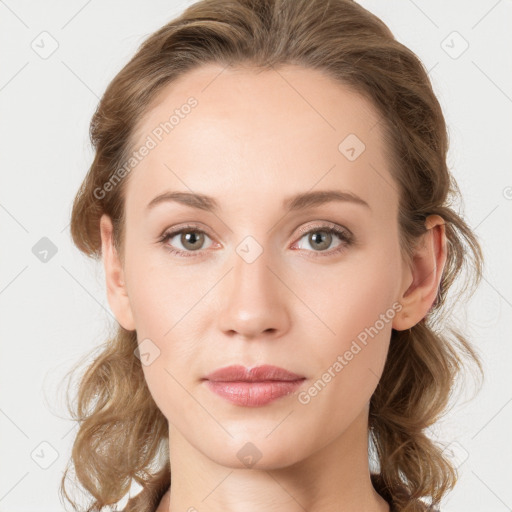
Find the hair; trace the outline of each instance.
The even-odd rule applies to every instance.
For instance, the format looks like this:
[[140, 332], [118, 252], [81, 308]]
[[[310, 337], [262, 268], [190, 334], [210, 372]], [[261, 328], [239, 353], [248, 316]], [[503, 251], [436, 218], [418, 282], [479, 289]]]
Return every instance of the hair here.
[[[145, 40], [136, 53], [109, 84], [91, 120], [90, 137], [96, 155], [73, 203], [71, 232], [74, 243], [85, 254], [98, 260], [101, 256], [100, 216], [109, 214], [114, 226], [114, 243], [122, 259], [126, 178], [100, 199], [95, 191], [102, 188], [129, 157], [138, 124], [160, 91], [188, 71], [208, 63], [268, 71], [288, 64], [318, 70], [370, 101], [379, 116], [388, 149], [389, 167], [399, 194], [399, 215], [400, 247], [407, 258], [425, 231], [426, 216], [436, 214], [444, 218], [447, 241], [447, 259], [435, 301], [427, 316], [409, 330], [392, 331], [388, 355], [382, 376], [370, 401], [368, 436], [378, 460], [379, 472], [370, 474], [375, 489], [398, 511], [411, 512], [437, 506], [458, 480], [457, 468], [443, 452], [443, 446], [429, 438], [426, 431], [446, 412], [461, 371], [472, 367], [483, 377], [481, 358], [455, 323], [454, 311], [445, 298], [459, 274], [465, 275], [456, 297], [476, 288], [482, 275], [483, 257], [479, 242], [454, 205], [461, 194], [447, 166], [448, 135], [444, 117], [424, 66], [415, 54], [399, 42], [380, 19], [352, 0], [199, 0]], [[168, 449], [168, 422], [153, 400], [144, 377], [140, 360], [133, 354], [138, 345], [136, 331], [127, 331], [119, 324], [80, 378], [77, 395], [69, 409], [79, 427], [59, 491], [76, 507], [64, 488], [72, 462], [77, 480], [93, 499], [86, 511], [97, 511], [124, 498], [134, 480], [143, 489], [128, 501], [125, 511], [153, 512], [171, 484], [169, 453], [161, 459], [161, 448]]]

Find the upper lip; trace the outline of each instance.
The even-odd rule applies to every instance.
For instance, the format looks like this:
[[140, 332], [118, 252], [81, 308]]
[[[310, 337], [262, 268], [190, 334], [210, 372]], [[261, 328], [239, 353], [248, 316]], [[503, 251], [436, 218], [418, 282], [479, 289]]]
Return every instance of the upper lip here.
[[306, 378], [289, 371], [282, 368], [271, 365], [267, 365], [257, 366], [250, 369], [240, 365], [233, 365], [218, 369], [207, 375], [205, 379], [212, 381], [226, 382], [239, 381], [253, 382], [272, 381], [294, 381]]

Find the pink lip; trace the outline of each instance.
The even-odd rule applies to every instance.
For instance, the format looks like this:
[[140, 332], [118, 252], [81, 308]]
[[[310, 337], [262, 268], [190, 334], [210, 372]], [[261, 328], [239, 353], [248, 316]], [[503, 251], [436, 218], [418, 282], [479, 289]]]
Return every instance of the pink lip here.
[[210, 374], [203, 379], [211, 390], [220, 396], [237, 405], [252, 407], [261, 406], [293, 392], [304, 382], [304, 377], [275, 366], [264, 365], [250, 369], [240, 366], [231, 366], [219, 369]]
[[262, 366], [256, 366], [250, 369], [240, 365], [228, 366], [219, 369], [207, 375], [205, 379], [213, 381], [232, 382], [236, 381], [255, 382], [260, 382], [268, 380], [283, 380], [290, 381], [304, 379], [304, 375], [298, 375], [276, 366], [266, 364]]

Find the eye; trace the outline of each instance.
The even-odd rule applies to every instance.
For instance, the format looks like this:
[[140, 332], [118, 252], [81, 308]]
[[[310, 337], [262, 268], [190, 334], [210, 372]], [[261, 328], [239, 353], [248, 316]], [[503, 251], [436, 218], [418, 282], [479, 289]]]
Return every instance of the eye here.
[[[306, 252], [317, 253], [312, 257], [321, 256], [329, 256], [340, 253], [353, 243], [353, 236], [350, 231], [342, 227], [332, 223], [328, 223], [312, 227], [301, 228], [298, 233], [303, 235], [291, 248], [301, 250], [306, 249]], [[167, 231], [157, 240], [171, 253], [181, 257], [200, 257], [206, 254], [205, 249], [214, 245], [212, 242], [207, 248], [204, 247], [205, 238], [210, 238], [205, 232], [196, 226], [190, 225]], [[336, 238], [341, 242], [332, 249], [331, 247]], [[306, 244], [313, 248], [312, 250], [307, 249], [301, 239], [306, 239]], [[178, 239], [173, 244], [169, 243], [175, 238]], [[176, 243], [181, 244], [181, 247], [175, 248]]]
[[[177, 230], [165, 232], [159, 240], [165, 247], [169, 251], [180, 256], [190, 257], [191, 256], [199, 256], [195, 252], [199, 253], [203, 248], [205, 237], [209, 238], [206, 233], [195, 226], [186, 226]], [[176, 237], [177, 239], [177, 243], [181, 244], [181, 248], [176, 249], [169, 242]]]
[[[313, 248], [313, 252], [319, 253], [318, 256], [328, 256], [342, 252], [344, 250], [353, 243], [353, 235], [346, 229], [331, 223], [327, 225], [322, 225], [311, 228], [301, 228], [300, 233], [304, 233], [300, 240], [293, 245], [298, 245], [297, 249], [307, 249], [307, 245]], [[337, 237], [341, 242], [332, 249], [332, 243], [335, 242]], [[301, 242], [305, 238], [305, 244]]]

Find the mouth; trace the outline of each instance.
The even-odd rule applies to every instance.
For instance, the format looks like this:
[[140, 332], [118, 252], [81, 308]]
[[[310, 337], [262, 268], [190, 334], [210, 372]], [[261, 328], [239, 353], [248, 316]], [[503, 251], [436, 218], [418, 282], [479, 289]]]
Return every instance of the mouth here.
[[275, 366], [267, 365], [255, 367], [250, 369], [238, 365], [221, 368], [211, 373], [203, 379], [208, 388], [219, 396], [236, 405], [248, 407], [255, 407], [262, 406], [296, 391], [306, 379], [305, 377]]
[[247, 382], [278, 381], [294, 381], [304, 379], [305, 377], [276, 366], [270, 365], [263, 365], [250, 368], [250, 369], [240, 365], [234, 365], [218, 369], [206, 376], [204, 379], [215, 382], [217, 381], [228, 382], [240, 381]]

